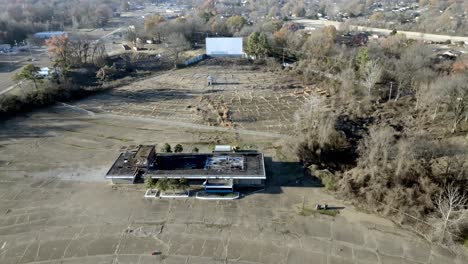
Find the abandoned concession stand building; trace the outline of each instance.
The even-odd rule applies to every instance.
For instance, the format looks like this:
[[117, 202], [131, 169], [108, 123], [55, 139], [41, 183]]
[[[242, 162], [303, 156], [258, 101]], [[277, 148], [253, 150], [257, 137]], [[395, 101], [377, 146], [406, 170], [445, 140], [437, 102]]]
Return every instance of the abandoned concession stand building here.
[[134, 151], [129, 151], [121, 153], [105, 176], [106, 179], [110, 179], [113, 183], [136, 183], [147, 177], [151, 177], [154, 179], [166, 178], [187, 179], [189, 183], [199, 185], [204, 184], [207, 190], [220, 191], [231, 191], [235, 187], [264, 187], [266, 179], [264, 160], [263, 154], [255, 151], [215, 151], [212, 153], [157, 153], [154, 145], [141, 145]]

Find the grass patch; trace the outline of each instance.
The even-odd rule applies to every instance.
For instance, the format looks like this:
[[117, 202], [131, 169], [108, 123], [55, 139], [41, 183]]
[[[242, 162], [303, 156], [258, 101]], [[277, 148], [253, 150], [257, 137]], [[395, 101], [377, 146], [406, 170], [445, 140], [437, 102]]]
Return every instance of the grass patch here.
[[337, 190], [337, 186], [336, 179], [335, 180], [334, 176], [328, 175], [321, 179], [325, 187], [328, 191], [335, 191]]
[[319, 214], [326, 215], [334, 217], [338, 215], [340, 213], [339, 210], [333, 209], [330, 209], [326, 210], [319, 210], [317, 211]]

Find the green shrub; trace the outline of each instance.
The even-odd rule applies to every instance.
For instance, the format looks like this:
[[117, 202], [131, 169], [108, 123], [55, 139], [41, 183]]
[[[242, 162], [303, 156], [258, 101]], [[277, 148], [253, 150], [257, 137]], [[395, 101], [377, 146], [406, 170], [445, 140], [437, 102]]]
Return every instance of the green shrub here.
[[467, 250], [468, 248], [468, 230], [466, 230], [467, 234], [466, 232], [463, 237], [464, 237], [463, 244], [466, 248]]
[[330, 191], [336, 191], [337, 189], [337, 182], [333, 175], [327, 175], [321, 179], [323, 184], [324, 184], [325, 188]]
[[160, 178], [162, 179], [158, 179], [155, 186], [156, 186], [157, 189], [161, 191], [165, 191], [169, 189], [169, 180], [166, 178]]
[[177, 179], [169, 179], [168, 182], [168, 188], [171, 190], [175, 190], [179, 189], [179, 180]]
[[155, 181], [152, 177], [148, 176], [145, 179], [145, 184], [146, 188], [150, 189], [154, 188], [156, 184], [155, 185]]
[[190, 186], [187, 179], [183, 178], [181, 178], [180, 180], [179, 178], [178, 185], [178, 189], [185, 190], [189, 188]]
[[171, 145], [167, 143], [165, 143], [161, 150], [161, 152], [166, 153], [170, 153], [172, 152]]
[[174, 152], [178, 153], [183, 152], [183, 146], [181, 144], [177, 144], [176, 146], [175, 144], [174, 151]]

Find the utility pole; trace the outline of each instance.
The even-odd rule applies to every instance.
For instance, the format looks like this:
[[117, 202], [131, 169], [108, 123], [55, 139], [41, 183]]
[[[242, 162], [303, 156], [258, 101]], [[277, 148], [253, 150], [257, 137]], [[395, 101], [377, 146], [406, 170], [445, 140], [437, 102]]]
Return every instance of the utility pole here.
[[27, 41], [28, 49], [30, 54], [31, 60], [31, 61], [35, 61], [34, 60], [31, 50], [31, 46], [29, 41]]
[[10, 64], [10, 73], [13, 69], [13, 62], [11, 54], [12, 51], [9, 50], [8, 52]]

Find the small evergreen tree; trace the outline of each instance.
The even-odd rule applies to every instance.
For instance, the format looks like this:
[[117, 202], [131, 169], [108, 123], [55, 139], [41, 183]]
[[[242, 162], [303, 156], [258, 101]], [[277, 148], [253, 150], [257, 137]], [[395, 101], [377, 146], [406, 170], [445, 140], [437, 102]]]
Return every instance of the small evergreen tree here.
[[267, 55], [269, 49], [269, 45], [267, 36], [262, 32], [262, 33], [257, 32], [253, 32], [249, 37], [247, 43], [247, 45], [246, 49], [248, 53], [257, 56], [263, 56], [263, 57]]
[[187, 179], [183, 178], [181, 178], [180, 180], [179, 178], [178, 189], [184, 190], [187, 190], [190, 186]]
[[37, 83], [41, 81], [41, 77], [37, 74], [40, 70], [40, 68], [32, 64], [28, 64], [22, 68], [20, 72], [16, 73], [13, 77], [14, 80], [29, 80], [33, 82], [34, 84], [35, 89], [37, 89]]
[[169, 180], [166, 178], [161, 178], [160, 180], [159, 178], [155, 185], [157, 189], [161, 191], [165, 191], [169, 189]]
[[257, 32], [252, 32], [254, 33], [251, 33], [248, 39], [246, 49], [247, 52], [254, 55], [257, 53], [257, 46], [259, 35], [261, 33]]
[[199, 151], [200, 150], [196, 147], [193, 147], [192, 150], [193, 153], [198, 153]]
[[174, 152], [177, 153], [179, 153], [183, 151], [183, 148], [181, 144], [177, 144], [174, 148]]
[[171, 145], [167, 143], [166, 142], [161, 150], [161, 152], [167, 153], [171, 153], [172, 152]]
[[179, 185], [179, 180], [177, 179], [169, 179], [168, 182], [168, 189], [173, 190], [173, 191], [178, 189]]
[[145, 185], [147, 189], [153, 189], [155, 185], [155, 180], [150, 176], [146, 176], [145, 181]]

